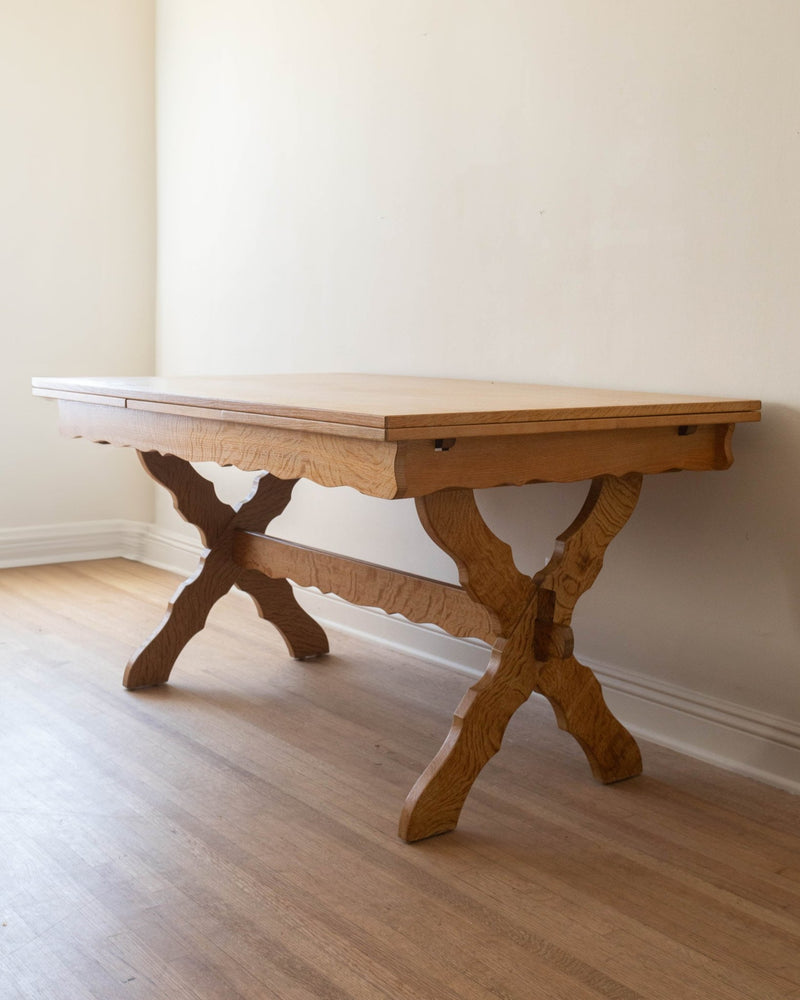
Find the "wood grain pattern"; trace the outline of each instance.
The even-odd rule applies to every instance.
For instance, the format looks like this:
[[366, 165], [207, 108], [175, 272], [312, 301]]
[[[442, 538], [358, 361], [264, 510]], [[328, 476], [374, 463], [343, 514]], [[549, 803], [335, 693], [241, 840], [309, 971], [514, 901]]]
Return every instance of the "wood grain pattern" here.
[[634, 416], [596, 417], [508, 422], [487, 422], [476, 424], [455, 424], [441, 423], [430, 426], [400, 426], [387, 428], [384, 437], [389, 441], [429, 440], [435, 438], [497, 437], [531, 435], [541, 435], [557, 433], [630, 429], [643, 429], [655, 427], [696, 427], [700, 425], [748, 423], [760, 421], [761, 415], [759, 410], [701, 413], [671, 413], [653, 416]]
[[[485, 425], [712, 413], [729, 414], [759, 411], [758, 401], [620, 390], [384, 375], [323, 373], [244, 376], [144, 378], [34, 379], [35, 389], [114, 395], [132, 400], [190, 406], [307, 420], [339, 423], [392, 430], [426, 428], [431, 436], [443, 426], [481, 427]], [[732, 415], [722, 422], [735, 422]]]
[[281, 634], [293, 658], [302, 660], [319, 656], [329, 651], [327, 636], [321, 626], [299, 605], [289, 582], [285, 579], [271, 579], [258, 572], [245, 570], [237, 574], [236, 586], [252, 598], [260, 617], [270, 622]]
[[[601, 569], [607, 547], [627, 522], [637, 503], [642, 485], [642, 475], [631, 474], [623, 478], [604, 476], [593, 481], [584, 505], [572, 525], [558, 537], [554, 553], [547, 566], [533, 578], [541, 596], [537, 624], [569, 627], [576, 602], [593, 584]], [[559, 659], [548, 658], [539, 663], [536, 689], [550, 701], [560, 728], [570, 733], [583, 748], [595, 777], [606, 784], [642, 773], [641, 755], [634, 739], [612, 714], [604, 701], [601, 688], [593, 673], [572, 655]]]
[[[177, 508], [200, 528], [209, 549], [195, 575], [178, 590], [159, 630], [128, 666], [124, 682], [130, 687], [163, 683], [183, 645], [203, 626], [212, 604], [236, 582], [253, 597], [260, 614], [276, 623], [295, 656], [314, 655], [328, 650], [324, 633], [295, 603], [286, 576], [355, 601], [406, 614], [412, 621], [434, 621], [457, 635], [499, 636], [486, 675], [463, 697], [444, 745], [409, 795], [401, 820], [401, 836], [412, 841], [453, 828], [474, 779], [499, 746], [509, 719], [534, 690], [549, 698], [559, 723], [582, 745], [596, 778], [613, 782], [640, 772], [642, 762], [635, 742], [608, 710], [594, 676], [574, 658], [571, 618], [575, 603], [597, 578], [606, 548], [634, 509], [644, 473], [728, 468], [732, 460], [730, 441], [735, 422], [758, 419], [758, 402], [551, 387], [370, 376], [302, 376], [190, 379], [37, 380], [37, 391], [59, 395], [63, 433], [138, 448], [149, 473], [172, 492]], [[463, 590], [325, 553], [255, 537], [289, 500], [293, 482], [302, 476], [327, 486], [347, 485], [378, 498], [414, 497], [427, 534], [456, 561]], [[516, 570], [510, 549], [482, 523], [471, 489], [541, 481], [566, 482], [594, 479], [585, 507], [561, 537], [549, 565], [532, 579]], [[187, 464], [200, 459], [252, 470], [268, 468], [247, 502], [232, 511]]]
[[316, 587], [324, 594], [333, 593], [354, 604], [379, 608], [390, 614], [399, 613], [412, 622], [434, 624], [455, 636], [480, 638], [491, 644], [500, 632], [498, 617], [489, 609], [476, 602], [460, 587], [351, 558], [262, 535], [237, 531], [233, 545], [233, 559], [239, 566], [265, 574], [270, 577], [287, 578], [304, 587]]
[[563, 432], [523, 436], [458, 438], [448, 451], [434, 452], [429, 441], [400, 442], [397, 463], [398, 496], [419, 497], [446, 488], [484, 489], [502, 485], [522, 485], [534, 482], [569, 482], [587, 480], [606, 474], [621, 476], [634, 472], [649, 474], [677, 470], [703, 471], [728, 469], [732, 460], [729, 443], [731, 425], [699, 425], [695, 434], [681, 435], [678, 427], [628, 428], [601, 431]]
[[[156, 402], [137, 400], [125, 400], [120, 403], [130, 410], [138, 410], [189, 417], [196, 419], [207, 419], [268, 427], [276, 427], [290, 430], [307, 432], [312, 429], [314, 433], [331, 434], [342, 437], [355, 437], [368, 439], [383, 440], [386, 436], [383, 428], [348, 424], [349, 423], [314, 420], [312, 427], [310, 420], [275, 414], [254, 413], [165, 402]], [[83, 401], [89, 401], [91, 397], [85, 396]], [[712, 415], [709, 419], [719, 419]]]
[[0, 701], [3, 773], [0, 848], [2, 871], [0, 994], [7, 1000], [162, 1000], [499, 1000], [788, 1000], [800, 993], [800, 797], [650, 743], [646, 775], [609, 793], [582, 779], [582, 762], [551, 722], [548, 704], [535, 696], [520, 708], [504, 739], [502, 758], [475, 784], [456, 833], [411, 847], [394, 838], [398, 798], [432, 755], [431, 735], [458, 700], [465, 681], [459, 673], [398, 651], [338, 632], [336, 657], [325, 666], [281, 663], [283, 645], [240, 598], [224, 598], [181, 672], [184, 683], [135, 693], [121, 692], [112, 666], [178, 581], [174, 575], [124, 559], [0, 570]]
[[559, 728], [569, 733], [581, 746], [595, 778], [606, 785], [640, 775], [643, 766], [640, 748], [629, 732], [610, 711], [603, 696], [601, 686], [592, 671], [572, 656], [537, 662], [535, 690], [546, 697], [552, 707]]
[[[186, 521], [196, 527], [205, 546], [209, 548], [215, 545], [228, 528], [234, 515], [232, 508], [219, 500], [212, 482], [204, 477], [187, 462], [176, 460], [174, 456], [161, 454], [156, 451], [138, 452], [139, 460], [148, 475], [169, 492], [174, 509]], [[289, 480], [284, 487], [284, 493], [276, 507], [282, 502], [283, 508], [287, 505], [295, 482]]]
[[402, 840], [412, 842], [455, 830], [463, 806], [475, 780], [489, 759], [499, 751], [506, 728], [513, 714], [529, 697], [535, 689], [536, 675], [532, 650], [536, 604], [535, 594], [507, 640], [501, 638], [495, 645], [488, 668], [480, 680], [466, 692], [455, 712], [450, 730], [441, 748], [409, 792], [401, 814], [398, 833]]
[[448, 488], [485, 488], [542, 481], [567, 482], [590, 479], [602, 474], [655, 473], [678, 469], [697, 471], [728, 468], [731, 463], [730, 436], [733, 424], [699, 425], [694, 434], [682, 435], [676, 426], [488, 437], [458, 437], [450, 450], [436, 450], [435, 440], [383, 441], [202, 418], [59, 400], [62, 434], [180, 456], [189, 461], [211, 461], [252, 471], [268, 469], [282, 479], [307, 478], [325, 486], [348, 485], [365, 494], [382, 498], [419, 497]]
[[218, 499], [212, 485], [185, 461], [172, 455], [149, 452], [139, 454], [142, 464], [152, 478], [169, 490], [178, 513], [199, 529], [208, 550], [202, 557], [195, 573], [176, 592], [159, 627], [130, 660], [124, 673], [123, 684], [130, 689], [166, 683], [178, 656], [189, 640], [203, 628], [213, 605], [237, 582], [252, 597], [261, 616], [273, 622], [282, 634], [292, 655], [299, 658], [326, 653], [329, 647], [324, 632], [297, 603], [289, 587], [263, 585], [238, 567], [230, 555], [236, 530], [264, 530], [269, 522], [286, 508], [295, 483], [264, 474], [256, 478], [252, 493], [239, 506], [231, 507]]
[[533, 579], [538, 588], [552, 592], [555, 600], [551, 616], [553, 621], [569, 626], [575, 605], [580, 596], [591, 587], [600, 571], [608, 545], [624, 526], [635, 508], [641, 491], [643, 478], [640, 474], [633, 473], [624, 477], [602, 476], [592, 481], [584, 506], [568, 529], [557, 537], [554, 553], [546, 566]]
[[[174, 386], [179, 395], [144, 393], [154, 398], [142, 399], [109, 394], [98, 387], [96, 394], [63, 388], [34, 388], [34, 395], [194, 417], [352, 437], [392, 440], [430, 439], [435, 437], [496, 436], [639, 427], [672, 426], [759, 421], [760, 412], [751, 401], [724, 401], [724, 406], [709, 407], [708, 402], [699, 402], [688, 411], [686, 403], [666, 406], [651, 402], [646, 406], [590, 406], [588, 401], [600, 399], [588, 390], [578, 391], [571, 397], [572, 408], [564, 406], [564, 390], [546, 391], [549, 387], [527, 387], [529, 393], [535, 389], [538, 410], [517, 412], [500, 409], [475, 413], [414, 415], [407, 418], [379, 413], [351, 413], [340, 410], [270, 406], [265, 402], [268, 383], [247, 382], [255, 399], [234, 403], [228, 410], [224, 398], [195, 397], [190, 390], [195, 381], [178, 380]], [[431, 403], [450, 397], [446, 390], [443, 397], [437, 380], [430, 380], [426, 395]], [[392, 396], [390, 385], [387, 393], [375, 396], [376, 410]], [[494, 398], [495, 405], [509, 404], [510, 400], [505, 393]], [[224, 379], [214, 380], [221, 390], [231, 390], [231, 383]], [[122, 387], [113, 382], [109, 391], [120, 392]], [[542, 409], [548, 400], [555, 404], [552, 410]], [[417, 404], [424, 392], [411, 397]], [[475, 404], [473, 393], [464, 403]], [[640, 401], [650, 397], [645, 394], [638, 394]], [[286, 390], [285, 386], [278, 392], [279, 398]], [[611, 393], [604, 398], [610, 403]]]
[[633, 738], [609, 710], [595, 676], [572, 656], [571, 616], [578, 598], [592, 585], [601, 569], [606, 548], [627, 521], [638, 499], [642, 477], [634, 474], [623, 479], [607, 476], [592, 482], [586, 502], [569, 529], [558, 537], [553, 557], [543, 571], [530, 581], [516, 570], [507, 548], [478, 523], [480, 515], [461, 491], [448, 491], [418, 502], [429, 535], [456, 559], [463, 579], [471, 579], [474, 594], [507, 607], [504, 635], [495, 645], [487, 672], [465, 695], [455, 712], [451, 729], [440, 750], [410, 791], [400, 819], [399, 835], [410, 842], [453, 830], [471, 787], [483, 767], [499, 749], [511, 715], [536, 691], [549, 699], [560, 727], [570, 733], [583, 748], [595, 778], [608, 784], [641, 773], [641, 755]]
[[179, 587], [170, 601], [163, 619], [155, 631], [131, 657], [122, 676], [125, 688], [134, 689], [167, 683], [177, 658], [190, 639], [204, 628], [210, 609], [236, 583], [237, 569], [220, 549], [203, 555], [194, 574]]
[[426, 532], [436, 544], [452, 558], [456, 565], [461, 585], [473, 600], [492, 610], [500, 621], [503, 635], [508, 635], [531, 597], [531, 579], [517, 570], [511, 548], [489, 529], [479, 511], [472, 491], [451, 489], [442, 491], [416, 499], [417, 513]]
[[212, 461], [222, 465], [232, 465], [247, 471], [268, 470], [283, 480], [307, 478], [325, 486], [350, 486], [367, 495], [393, 499], [398, 493], [395, 466], [397, 444], [378, 440], [365, 440], [270, 427], [238, 424], [222, 420], [196, 419], [186, 416], [59, 400], [60, 426], [63, 434], [135, 449], [142, 452], [155, 451], [177, 456], [191, 462]]

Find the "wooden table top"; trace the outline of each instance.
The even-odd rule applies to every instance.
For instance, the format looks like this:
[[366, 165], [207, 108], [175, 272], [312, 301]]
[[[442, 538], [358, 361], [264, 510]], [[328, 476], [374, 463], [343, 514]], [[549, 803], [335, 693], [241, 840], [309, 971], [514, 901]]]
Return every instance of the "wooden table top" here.
[[310, 430], [334, 431], [338, 424], [351, 435], [393, 440], [450, 436], [484, 436], [488, 434], [522, 434], [558, 428], [576, 430], [615, 426], [642, 426], [753, 421], [760, 418], [760, 402], [753, 400], [499, 382], [362, 374], [279, 374], [261, 375], [186, 377], [34, 378], [35, 394], [160, 412], [213, 417], [244, 423], [305, 425]]

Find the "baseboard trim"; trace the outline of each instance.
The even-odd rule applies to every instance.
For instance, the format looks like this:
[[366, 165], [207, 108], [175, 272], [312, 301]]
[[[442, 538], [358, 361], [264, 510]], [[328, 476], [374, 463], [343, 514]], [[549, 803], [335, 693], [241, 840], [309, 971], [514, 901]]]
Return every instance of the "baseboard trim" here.
[[[592, 660], [577, 653], [599, 678], [608, 706], [635, 736], [736, 773], [791, 792], [800, 793], [800, 725], [791, 720], [764, 713]], [[418, 625], [374, 609], [354, 607], [335, 597], [297, 588], [298, 600], [321, 623], [438, 663], [477, 679], [487, 667], [489, 651], [484, 643], [452, 637], [432, 626]]]
[[194, 571], [203, 552], [203, 548], [197, 536], [193, 538], [176, 532], [166, 531], [154, 525], [148, 525], [142, 547], [140, 561], [148, 565], [182, 575], [188, 575]]
[[[773, 786], [800, 794], [800, 723], [778, 717], [583, 657], [601, 681], [609, 706], [636, 736]], [[87, 522], [0, 531], [0, 568], [122, 556], [185, 575], [193, 570], [203, 549], [197, 540], [144, 523], [118, 520]], [[488, 661], [488, 647], [480, 641], [452, 637], [434, 626], [418, 625], [379, 610], [354, 606], [336, 597], [297, 587], [298, 600], [322, 624], [457, 670], [473, 678], [481, 675]]]
[[0, 530], [0, 569], [54, 563], [120, 557], [141, 560], [150, 526], [141, 522], [120, 519], [91, 521]]

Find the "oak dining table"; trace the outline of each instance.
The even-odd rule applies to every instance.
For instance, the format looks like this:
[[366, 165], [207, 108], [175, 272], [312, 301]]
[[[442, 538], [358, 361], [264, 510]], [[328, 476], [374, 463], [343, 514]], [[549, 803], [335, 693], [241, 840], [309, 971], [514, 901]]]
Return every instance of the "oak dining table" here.
[[[485, 763], [498, 751], [510, 717], [535, 691], [549, 700], [559, 726], [577, 739], [597, 780], [610, 784], [640, 774], [643, 762], [636, 741], [608, 709], [595, 675], [575, 657], [571, 623], [576, 603], [598, 577], [607, 547], [633, 514], [645, 475], [676, 471], [725, 470], [732, 464], [731, 440], [736, 424], [760, 420], [759, 401], [704, 396], [406, 376], [326, 373], [223, 376], [34, 378], [33, 393], [58, 399], [60, 430], [67, 436], [136, 449], [147, 473], [170, 492], [179, 513], [199, 530], [205, 548], [197, 570], [176, 592], [158, 629], [130, 659], [122, 681], [129, 690], [165, 683], [182, 648], [204, 625], [212, 605], [235, 585], [252, 597], [260, 616], [278, 628], [293, 658], [319, 657], [329, 650], [324, 630], [298, 603], [292, 583], [441, 628], [452, 635], [482, 639], [490, 646], [487, 671], [463, 696], [443, 745], [409, 792], [400, 817], [399, 836], [409, 843], [454, 829], [468, 794]], [[456, 564], [460, 584], [447, 583], [290, 542], [267, 534], [268, 524], [286, 508], [297, 480], [305, 478], [326, 487], [349, 486], [368, 496], [386, 499], [413, 498], [424, 531]], [[585, 481], [589, 483], [586, 501], [575, 519], [556, 540], [552, 558], [534, 576], [520, 572], [509, 547], [486, 525], [473, 492], [501, 486]], [[218, 499], [212, 483], [193, 467], [195, 462], [212, 462], [255, 472], [253, 490], [244, 502], [231, 506]]]

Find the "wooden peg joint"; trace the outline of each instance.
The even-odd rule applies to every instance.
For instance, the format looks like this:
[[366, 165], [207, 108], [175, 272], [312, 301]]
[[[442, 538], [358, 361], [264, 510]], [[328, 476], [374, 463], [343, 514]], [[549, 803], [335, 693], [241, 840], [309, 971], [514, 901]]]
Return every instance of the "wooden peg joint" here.
[[561, 660], [572, 656], [574, 648], [574, 635], [571, 627], [536, 618], [533, 645], [534, 658], [538, 662], [546, 662], [552, 660]]

